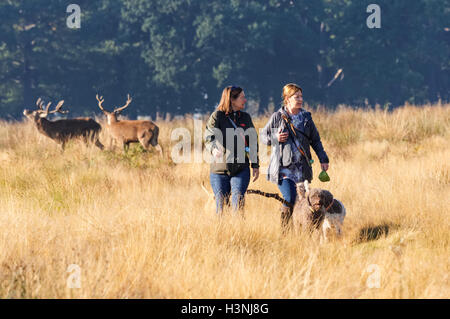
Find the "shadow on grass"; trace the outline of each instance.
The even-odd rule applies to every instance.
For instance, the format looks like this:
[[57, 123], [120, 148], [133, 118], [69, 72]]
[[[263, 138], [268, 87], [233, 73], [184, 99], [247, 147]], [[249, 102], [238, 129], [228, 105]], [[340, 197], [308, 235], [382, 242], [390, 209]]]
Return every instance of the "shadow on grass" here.
[[387, 237], [392, 230], [399, 228], [399, 225], [397, 225], [389, 223], [381, 223], [383, 224], [366, 226], [360, 229], [357, 237], [355, 240], [356, 243], [362, 243], [377, 240], [382, 237]]

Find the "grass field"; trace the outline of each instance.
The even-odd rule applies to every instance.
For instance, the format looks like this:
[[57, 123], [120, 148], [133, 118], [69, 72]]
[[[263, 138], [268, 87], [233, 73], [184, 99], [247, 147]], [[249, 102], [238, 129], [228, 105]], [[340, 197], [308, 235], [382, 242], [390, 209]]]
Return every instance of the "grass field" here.
[[[167, 157], [161, 160], [154, 151], [145, 153], [136, 144], [125, 155], [121, 150], [105, 151], [77, 142], [69, 143], [64, 154], [52, 140], [39, 134], [31, 122], [0, 123], [0, 298], [446, 298], [450, 296], [449, 274], [450, 140], [450, 105], [426, 105], [418, 107], [408, 105], [391, 112], [380, 110], [359, 110], [343, 107], [331, 113], [320, 109], [312, 111], [330, 161], [330, 183], [318, 182], [319, 164], [315, 156], [313, 187], [328, 188], [347, 208], [343, 239], [321, 245], [302, 234], [281, 236], [279, 202], [252, 194], [246, 197], [245, 219], [228, 214], [221, 218], [215, 217], [213, 200], [200, 188], [203, 181], [209, 188], [209, 165], [205, 163], [176, 164], [168, 158], [175, 141], [171, 141], [171, 131], [181, 126], [193, 131], [193, 119], [160, 121], [160, 141]], [[275, 193], [278, 189], [263, 176], [249, 187]], [[269, 119], [265, 116], [253, 120], [256, 126], [261, 128]], [[100, 139], [105, 142], [108, 137], [104, 131]]]

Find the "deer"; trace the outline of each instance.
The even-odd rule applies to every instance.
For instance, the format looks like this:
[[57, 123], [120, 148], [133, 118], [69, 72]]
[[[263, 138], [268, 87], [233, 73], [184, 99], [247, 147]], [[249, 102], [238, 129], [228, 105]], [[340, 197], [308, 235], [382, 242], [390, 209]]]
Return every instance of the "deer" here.
[[86, 144], [89, 141], [94, 142], [97, 147], [103, 150], [104, 146], [99, 140], [98, 137], [101, 130], [101, 125], [91, 118], [85, 118], [63, 119], [51, 121], [46, 118], [50, 114], [56, 113], [67, 114], [69, 111], [61, 109], [64, 103], [64, 100], [59, 101], [54, 110], [50, 111], [49, 110], [51, 102], [48, 103], [44, 110], [44, 103], [39, 97], [36, 103], [37, 109], [33, 110], [24, 109], [23, 113], [29, 120], [33, 121], [39, 132], [61, 145], [63, 152], [65, 148], [65, 145], [69, 140], [81, 137]]
[[127, 100], [124, 106], [116, 108], [111, 112], [104, 109], [103, 104], [104, 100], [103, 95], [99, 97], [97, 93], [96, 98], [100, 109], [106, 117], [107, 121], [107, 126], [111, 136], [114, 141], [122, 146], [125, 152], [128, 150], [130, 143], [138, 142], [143, 146], [145, 150], [149, 150], [149, 145], [154, 146], [162, 157], [163, 153], [162, 147], [158, 143], [159, 127], [151, 121], [147, 120], [118, 120], [118, 116], [124, 109], [128, 107], [132, 100], [129, 94], [127, 94]]

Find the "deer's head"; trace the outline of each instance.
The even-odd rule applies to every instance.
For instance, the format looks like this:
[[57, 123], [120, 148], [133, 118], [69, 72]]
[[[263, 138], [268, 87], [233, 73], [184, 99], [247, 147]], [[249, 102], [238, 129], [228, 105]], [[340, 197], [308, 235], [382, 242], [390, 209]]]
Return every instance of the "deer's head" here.
[[129, 94], [127, 96], [127, 100], [125, 105], [121, 107], [116, 108], [111, 112], [108, 111], [103, 108], [102, 104], [104, 101], [103, 96], [99, 97], [97, 93], [96, 97], [98, 104], [99, 107], [103, 113], [107, 118], [108, 124], [114, 123], [117, 122], [117, 117], [120, 113], [123, 110], [128, 107], [132, 100]]
[[49, 110], [51, 103], [50, 101], [44, 109], [44, 102], [43, 102], [40, 97], [36, 102], [37, 109], [31, 110], [26, 109], [22, 112], [27, 118], [35, 122], [36, 122], [43, 118], [46, 118], [49, 114], [58, 112], [64, 114], [68, 113], [68, 111], [62, 111], [61, 108], [64, 102], [64, 100], [59, 101], [57, 105], [54, 110], [50, 111]]

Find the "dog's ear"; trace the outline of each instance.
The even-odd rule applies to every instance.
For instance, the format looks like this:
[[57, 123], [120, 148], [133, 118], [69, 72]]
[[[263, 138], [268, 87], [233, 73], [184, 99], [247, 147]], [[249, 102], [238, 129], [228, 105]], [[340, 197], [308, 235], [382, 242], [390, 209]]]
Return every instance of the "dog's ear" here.
[[333, 200], [333, 196], [332, 193], [327, 190], [322, 190], [322, 194], [321, 195], [323, 198], [323, 203], [325, 207], [327, 207], [331, 204]]
[[306, 198], [306, 189], [304, 184], [302, 183], [298, 183], [297, 185], [297, 189], [298, 197], [299, 199], [303, 199]]

